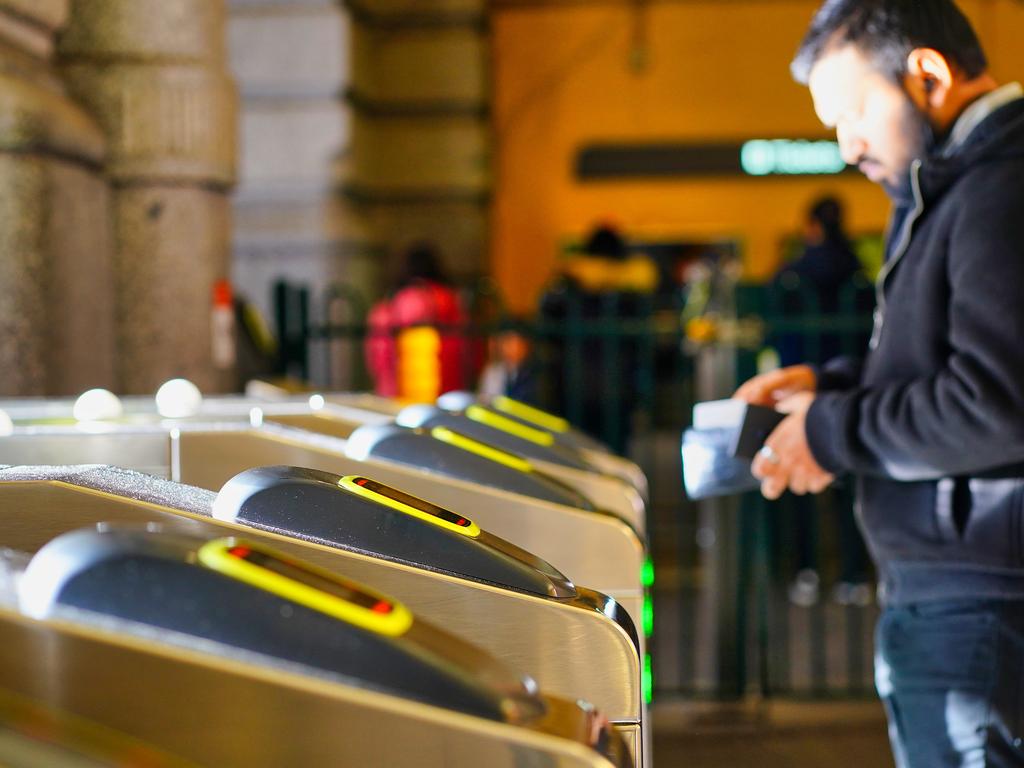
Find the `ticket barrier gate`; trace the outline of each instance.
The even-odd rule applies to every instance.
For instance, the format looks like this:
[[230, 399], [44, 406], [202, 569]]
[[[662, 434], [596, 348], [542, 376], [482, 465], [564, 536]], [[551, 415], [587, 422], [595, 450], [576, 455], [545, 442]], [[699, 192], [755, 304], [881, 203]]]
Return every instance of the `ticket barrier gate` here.
[[[216, 491], [236, 474], [252, 467], [274, 465], [302, 466], [344, 475], [365, 474], [478, 521], [481, 526], [546, 560], [577, 581], [614, 598], [640, 626], [643, 618], [644, 596], [641, 577], [646, 557], [643, 542], [631, 527], [618, 518], [527, 497], [484, 484], [439, 475], [434, 472], [389, 461], [350, 458], [346, 441], [269, 423], [258, 427], [178, 422], [143, 425], [96, 424], [91, 426], [51, 425], [22, 426], [18, 420], [12, 435], [0, 439], [0, 464], [100, 464], [118, 466]], [[437, 449], [456, 450], [437, 441]]]
[[579, 452], [556, 443], [549, 432], [524, 424], [479, 405], [472, 406], [464, 413], [451, 412], [431, 405], [414, 405], [404, 409], [395, 418], [395, 423], [403, 427], [424, 429], [445, 428], [529, 460], [540, 470], [575, 488], [603, 508], [616, 513], [628, 520], [640, 531], [644, 531], [646, 526], [645, 501], [639, 490], [621, 477], [605, 474], [586, 460]]
[[121, 730], [204, 765], [366, 764], [409, 765], [540, 764], [584, 766], [628, 766], [625, 745], [591, 708], [541, 694], [532, 680], [513, 671], [483, 651], [413, 615], [404, 604], [330, 572], [252, 542], [230, 538], [211, 539], [155, 530], [107, 528], [69, 532], [43, 546], [17, 579], [17, 601], [22, 613], [0, 608], [3, 680], [23, 695]]
[[[564, 418], [506, 396], [489, 396], [457, 389], [443, 394], [436, 399], [437, 407], [449, 411], [462, 413], [472, 405], [482, 405], [496, 410], [520, 423], [540, 428], [552, 433], [557, 442], [576, 451], [584, 451], [589, 462], [590, 453], [606, 454], [629, 466], [632, 462], [617, 456], [602, 442], [575, 428]], [[395, 399], [362, 392], [331, 392], [322, 394], [326, 403], [369, 411], [394, 418], [408, 405]], [[246, 395], [266, 400], [282, 402], [294, 399], [296, 393], [265, 386], [259, 381], [252, 390], [247, 389]]]
[[464, 413], [468, 408], [474, 405], [486, 406], [516, 420], [551, 432], [558, 443], [566, 445], [574, 449], [594, 453], [613, 454], [605, 444], [581, 431], [572, 427], [566, 419], [505, 396], [487, 396], [468, 391], [452, 391], [443, 394], [437, 398], [436, 405], [440, 408], [448, 411]]
[[[471, 405], [463, 413], [449, 414], [463, 425], [453, 430], [464, 436], [532, 460], [538, 470], [576, 491], [601, 507], [618, 514], [643, 534], [646, 527], [645, 501], [648, 483], [642, 471], [633, 463], [604, 452], [582, 451], [571, 443], [563, 445], [561, 435], [484, 406]], [[414, 406], [397, 411], [392, 408], [382, 409], [378, 404], [383, 398], [356, 393], [279, 400], [266, 404], [238, 398], [216, 398], [205, 402], [204, 417], [238, 415], [242, 407], [246, 414], [253, 408], [259, 408], [263, 420], [346, 439], [356, 426], [402, 423], [401, 419], [413, 419], [416, 409], [429, 406]], [[535, 442], [554, 441], [550, 447]], [[516, 402], [504, 397], [500, 402]], [[449, 393], [444, 399], [458, 393]]]
[[[498, 413], [514, 422], [548, 432], [556, 444], [563, 445], [580, 453], [587, 462], [603, 473], [621, 478], [636, 488], [645, 500], [649, 500], [649, 485], [645, 474], [637, 464], [613, 453], [607, 446], [578, 429], [573, 428], [568, 420], [506, 396], [481, 396], [467, 391], [453, 391], [441, 395], [436, 402], [438, 407], [445, 410], [464, 414], [475, 405]], [[487, 414], [479, 414], [481, 418], [487, 419]]]
[[[382, 426], [394, 423], [392, 416], [363, 407], [366, 396], [352, 395], [346, 397], [334, 396], [329, 403], [323, 396], [284, 400], [262, 403], [253, 399], [228, 396], [203, 399], [198, 413], [187, 419], [161, 419], [155, 410], [153, 398], [127, 397], [120, 400], [125, 412], [116, 419], [100, 421], [90, 426], [99, 429], [106, 426], [139, 427], [176, 424], [182, 422], [212, 424], [277, 424], [345, 440], [362, 425]], [[646, 514], [643, 499], [635, 489], [618, 479], [533, 458], [529, 459], [536, 475], [543, 474], [570, 493], [572, 505], [592, 509], [594, 505], [620, 516], [643, 537], [646, 530]], [[73, 417], [73, 403], [67, 400], [28, 400], [0, 402], [0, 406], [20, 424], [75, 427], [77, 423]], [[499, 439], [510, 439], [513, 450], [530, 444], [484, 425], [467, 422], [471, 429], [483, 429]], [[445, 429], [464, 442], [494, 447], [457, 429]], [[532, 495], [566, 504], [561, 498], [553, 499], [549, 491], [545, 494], [534, 477], [526, 483], [535, 487]], [[432, 451], [445, 451], [438, 446], [421, 445], [426, 460]], [[487, 478], [481, 482], [491, 485], [494, 478]], [[522, 458], [522, 450], [511, 454]], [[441, 430], [428, 430], [432, 435]], [[520, 487], [515, 492], [525, 492]]]
[[320, 472], [279, 467], [250, 470], [228, 482], [219, 495], [129, 471], [112, 468], [11, 468], [0, 470], [0, 507], [25, 511], [15, 519], [0, 520], [0, 544], [32, 552], [54, 536], [100, 521], [139, 527], [152, 523], [209, 537], [242, 536], [255, 542], [268, 542], [280, 550], [389, 591], [421, 615], [473, 641], [512, 666], [535, 674], [549, 693], [592, 701], [609, 717], [641, 765], [645, 735], [642, 714], [639, 641], [632, 623], [611, 598], [574, 585], [548, 564], [481, 530], [469, 520], [362, 477], [344, 478]]
[[[436, 438], [465, 443], [471, 442], [483, 447], [530, 463], [535, 474], [541, 474], [573, 493], [575, 497], [585, 499], [584, 508], [598, 507], [619, 516], [643, 535], [646, 528], [646, 508], [642, 497], [637, 490], [618, 478], [602, 474], [590, 469], [580, 469], [562, 465], [540, 458], [528, 456], [513, 440], [513, 445], [497, 445], [485, 435], [473, 434], [473, 428], [435, 422], [424, 426], [422, 432]], [[360, 414], [341, 412], [341, 406], [327, 405], [313, 412], [297, 413], [282, 413], [280, 403], [262, 412], [262, 419], [266, 422], [288, 426], [312, 432], [349, 440], [357, 429], [381, 429], [401, 423], [401, 427], [409, 427], [407, 423], [396, 421], [381, 422], [379, 418], [371, 417], [366, 424]], [[400, 413], [400, 418], [408, 418], [408, 409]], [[449, 434], [451, 438], [439, 438], [441, 432]], [[414, 406], [418, 408], [432, 406]]]
[[[574, 428], [564, 419], [505, 396], [488, 397], [462, 391], [446, 392], [437, 398], [437, 408], [465, 416], [481, 424], [520, 436], [524, 434], [543, 445], [552, 444], [558, 457], [534, 455], [530, 458], [549, 461], [556, 472], [572, 466], [623, 480], [639, 492], [641, 501], [649, 499], [649, 487], [646, 476], [637, 464], [614, 454], [605, 445], [584, 432]], [[369, 423], [380, 423], [381, 418], [397, 419], [404, 409], [398, 402], [380, 396], [357, 392], [337, 392], [322, 395], [328, 411], [338, 409], [361, 412]], [[566, 476], [571, 480], [576, 474], [565, 470]], [[614, 484], [605, 484], [604, 490], [615, 488]], [[509, 451], [513, 446], [502, 444]], [[571, 464], [562, 464], [568, 458]]]
[[[258, 418], [261, 423], [288, 427], [343, 440], [346, 455], [354, 460], [392, 462], [426, 470], [444, 477], [452, 477], [554, 503], [590, 511], [598, 511], [593, 502], [576, 488], [538, 469], [525, 459], [446, 428], [428, 430], [400, 427], [389, 421], [358, 426], [327, 411], [282, 413], [280, 404], [269, 413], [260, 408]], [[629, 506], [618, 516], [635, 527], [638, 519]]]
[[642, 537], [641, 518], [635, 514], [598, 509], [589, 498], [557, 477], [537, 468], [533, 461], [484, 443], [447, 427], [407, 428], [393, 424], [360, 426], [346, 438], [345, 454], [355, 460], [397, 463], [410, 467], [418, 467], [442, 476], [456, 478], [562, 505], [618, 517], [628, 524]]

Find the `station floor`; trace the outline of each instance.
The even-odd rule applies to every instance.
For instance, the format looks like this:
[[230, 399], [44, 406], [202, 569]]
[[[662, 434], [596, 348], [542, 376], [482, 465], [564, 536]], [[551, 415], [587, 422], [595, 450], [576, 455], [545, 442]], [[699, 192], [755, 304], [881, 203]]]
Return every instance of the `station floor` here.
[[884, 714], [878, 701], [808, 702], [779, 700], [768, 702], [753, 701], [735, 704], [701, 704], [667, 701], [656, 702], [652, 710], [654, 768], [820, 768], [855, 765], [859, 768], [892, 768], [893, 762], [889, 751]]

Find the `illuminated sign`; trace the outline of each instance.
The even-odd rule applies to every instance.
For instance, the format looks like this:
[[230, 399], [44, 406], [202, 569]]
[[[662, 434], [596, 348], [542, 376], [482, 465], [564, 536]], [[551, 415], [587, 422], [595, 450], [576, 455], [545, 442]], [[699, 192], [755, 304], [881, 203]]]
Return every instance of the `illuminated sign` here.
[[747, 175], [762, 176], [777, 174], [782, 175], [816, 175], [841, 173], [847, 167], [840, 155], [838, 142], [824, 140], [818, 141], [775, 139], [777, 140], [751, 140], [742, 145], [740, 152], [740, 161], [742, 169]]

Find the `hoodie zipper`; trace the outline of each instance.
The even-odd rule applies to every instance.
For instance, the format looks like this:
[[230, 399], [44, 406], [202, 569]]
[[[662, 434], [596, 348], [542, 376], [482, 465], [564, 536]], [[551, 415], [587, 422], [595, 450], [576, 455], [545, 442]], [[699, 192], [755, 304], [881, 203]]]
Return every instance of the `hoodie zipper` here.
[[873, 350], [878, 346], [885, 317], [885, 306], [886, 302], [884, 290], [886, 279], [909, 248], [913, 227], [917, 220], [924, 211], [924, 203], [920, 188], [920, 181], [919, 176], [922, 163], [921, 159], [915, 159], [912, 163], [910, 171], [911, 185], [915, 206], [903, 224], [900, 234], [900, 239], [890, 258], [882, 268], [876, 281], [876, 307], [873, 314], [873, 332], [868, 347]]

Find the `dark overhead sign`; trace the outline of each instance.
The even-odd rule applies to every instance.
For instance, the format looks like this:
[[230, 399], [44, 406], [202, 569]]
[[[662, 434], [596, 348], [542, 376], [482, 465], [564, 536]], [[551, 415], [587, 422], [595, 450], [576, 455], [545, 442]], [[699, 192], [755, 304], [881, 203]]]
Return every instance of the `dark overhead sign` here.
[[836, 175], [853, 169], [842, 161], [836, 141], [808, 139], [752, 139], [744, 142], [719, 143], [597, 144], [585, 147], [578, 152], [575, 166], [576, 176], [584, 181], [639, 178], [669, 178], [711, 176], [787, 177]]

